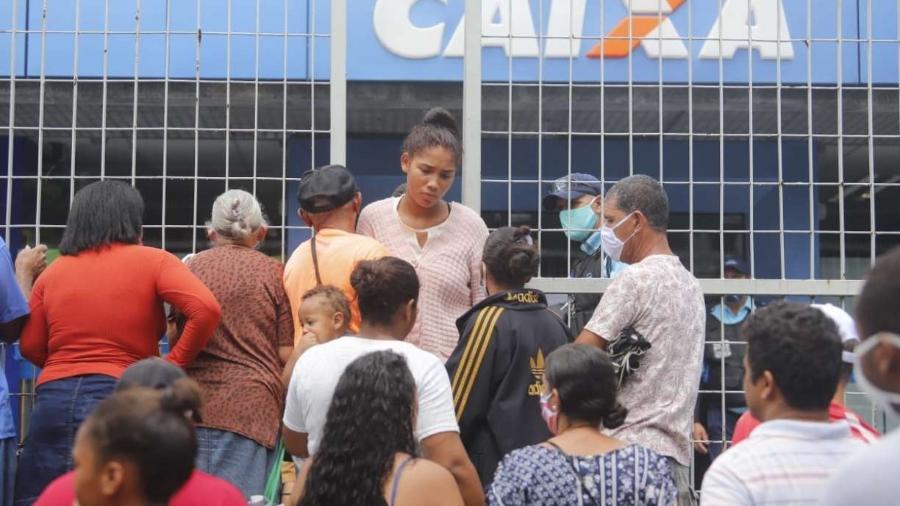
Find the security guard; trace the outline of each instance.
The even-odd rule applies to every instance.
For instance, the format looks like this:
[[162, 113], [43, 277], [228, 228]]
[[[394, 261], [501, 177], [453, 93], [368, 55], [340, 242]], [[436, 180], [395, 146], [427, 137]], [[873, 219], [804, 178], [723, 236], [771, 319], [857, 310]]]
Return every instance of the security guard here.
[[[628, 265], [604, 257], [601, 252], [599, 228], [601, 224], [598, 215], [600, 208], [600, 198], [603, 189], [601, 182], [591, 175], [580, 173], [573, 173], [554, 181], [550, 192], [543, 199], [543, 206], [546, 211], [558, 211], [561, 225], [565, 234], [570, 240], [580, 244], [579, 248], [572, 248], [573, 261], [570, 273], [571, 278], [612, 278]], [[565, 307], [570, 317], [570, 327], [576, 336], [591, 317], [601, 297], [600, 294], [582, 293], [569, 296], [568, 302]]]

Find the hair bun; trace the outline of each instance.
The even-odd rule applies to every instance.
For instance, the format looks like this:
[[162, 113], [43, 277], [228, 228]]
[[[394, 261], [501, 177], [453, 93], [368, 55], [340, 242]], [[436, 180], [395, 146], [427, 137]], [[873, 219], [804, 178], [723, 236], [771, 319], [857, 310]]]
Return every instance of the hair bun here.
[[622, 404], [617, 402], [616, 405], [610, 413], [603, 417], [603, 426], [609, 429], [614, 429], [622, 426], [623, 425], [628, 414], [628, 409], [623, 406]]
[[160, 404], [161, 408], [167, 411], [181, 413], [198, 410], [201, 403], [201, 396], [199, 386], [192, 380], [185, 377], [174, 382], [171, 386], [166, 388], [161, 391]]
[[423, 118], [422, 123], [427, 125], [431, 125], [449, 130], [455, 137], [459, 138], [459, 131], [457, 123], [455, 119], [451, 113], [442, 107], [435, 107], [427, 111]]

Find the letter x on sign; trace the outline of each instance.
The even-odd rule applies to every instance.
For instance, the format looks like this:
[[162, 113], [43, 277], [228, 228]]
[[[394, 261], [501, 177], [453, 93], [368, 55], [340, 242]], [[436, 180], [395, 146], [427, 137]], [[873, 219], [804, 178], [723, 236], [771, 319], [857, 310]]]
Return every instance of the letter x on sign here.
[[[687, 0], [622, 0], [629, 12], [606, 36], [604, 40], [595, 45], [586, 55], [590, 58], [625, 58], [646, 38], [657, 39], [655, 50], [649, 52], [668, 52], [659, 46], [659, 41], [675, 29], [667, 17]], [[645, 49], [650, 49], [645, 44]]]

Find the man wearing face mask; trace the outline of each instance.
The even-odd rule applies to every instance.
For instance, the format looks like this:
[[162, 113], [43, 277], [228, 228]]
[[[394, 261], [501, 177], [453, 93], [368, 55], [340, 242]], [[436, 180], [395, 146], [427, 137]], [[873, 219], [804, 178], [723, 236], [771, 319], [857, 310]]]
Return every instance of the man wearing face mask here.
[[[570, 276], [574, 278], [613, 278], [628, 265], [604, 256], [601, 249], [599, 228], [601, 224], [599, 219], [602, 190], [602, 183], [591, 175], [580, 173], [573, 173], [553, 181], [551, 192], [543, 198], [544, 211], [559, 211], [560, 225], [568, 239], [580, 244], [577, 248], [573, 247]], [[600, 294], [583, 293], [569, 296], [568, 309], [571, 316], [570, 327], [575, 334], [579, 333], [590, 318], [600, 299]]]
[[[862, 291], [856, 302], [856, 323], [861, 342], [855, 349], [854, 377], [859, 386], [877, 406], [885, 411], [890, 423], [900, 421], [900, 313], [897, 309], [897, 302], [900, 298], [900, 248], [895, 248], [878, 259], [868, 274]], [[820, 504], [827, 506], [859, 504], [896, 504], [900, 495], [900, 482], [897, 478], [897, 471], [900, 467], [900, 430], [895, 428], [878, 442], [857, 453], [842, 464], [829, 481]]]
[[650, 176], [636, 175], [621, 180], [610, 189], [603, 201], [603, 224], [600, 232], [603, 251], [613, 259], [630, 264], [609, 285], [593, 315], [576, 341], [605, 349], [623, 335], [623, 330], [630, 327], [649, 341], [651, 346], [642, 357], [640, 367], [629, 376], [619, 392], [621, 403], [630, 411], [623, 426], [607, 433], [628, 443], [641, 444], [668, 458], [678, 490], [679, 505], [693, 505], [696, 500], [690, 486], [691, 432], [702, 364], [706, 314], [703, 296], [699, 283], [672, 252], [667, 240], [669, 212], [667, 196], [661, 184]]
[[[704, 360], [700, 388], [705, 391], [725, 390], [723, 411], [723, 396], [719, 393], [701, 393], [697, 405], [695, 421], [693, 428], [694, 447], [700, 454], [709, 454], [712, 461], [724, 450], [723, 441], [731, 440], [738, 418], [747, 410], [742, 390], [742, 381], [744, 373], [743, 359], [747, 349], [740, 332], [740, 327], [755, 308], [753, 299], [746, 295], [732, 294], [725, 296], [710, 309], [706, 324], [706, 343], [704, 349]], [[742, 259], [735, 257], [726, 257], [723, 264], [725, 279], [750, 279], [750, 269]]]

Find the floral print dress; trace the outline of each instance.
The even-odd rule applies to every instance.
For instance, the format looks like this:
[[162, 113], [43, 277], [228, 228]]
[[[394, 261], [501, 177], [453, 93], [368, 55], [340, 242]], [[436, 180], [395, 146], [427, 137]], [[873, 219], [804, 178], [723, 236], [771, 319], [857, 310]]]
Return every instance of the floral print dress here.
[[630, 445], [614, 451], [595, 456], [574, 456], [566, 454], [557, 448], [535, 445], [514, 451], [507, 455], [498, 467], [493, 484], [487, 490], [488, 505], [539, 505], [546, 506], [591, 505], [615, 506], [636, 505], [676, 505], [677, 490], [666, 458], [638, 445]]

